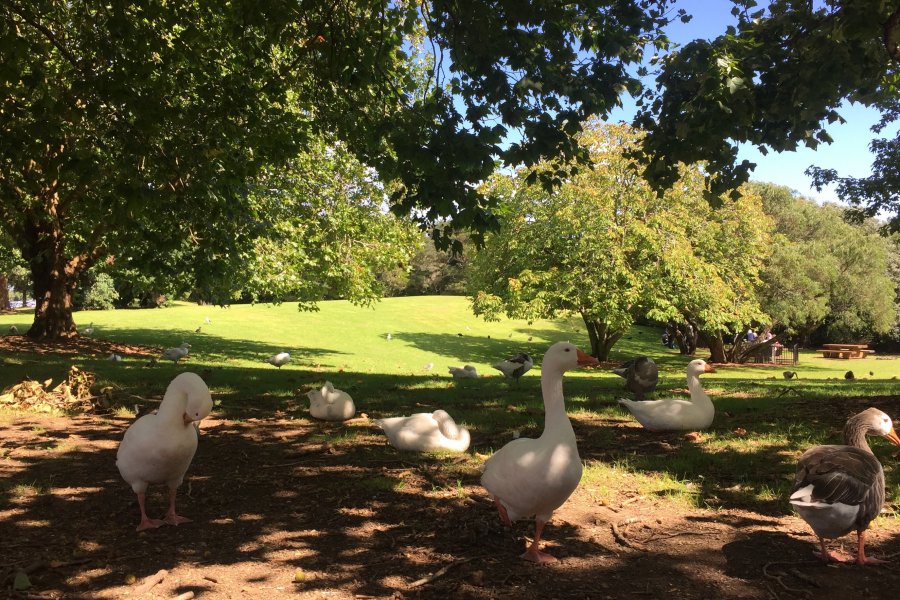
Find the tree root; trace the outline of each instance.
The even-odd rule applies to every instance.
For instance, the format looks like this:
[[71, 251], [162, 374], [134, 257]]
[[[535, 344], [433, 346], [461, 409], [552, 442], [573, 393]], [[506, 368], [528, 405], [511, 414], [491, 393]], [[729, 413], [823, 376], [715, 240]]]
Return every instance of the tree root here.
[[434, 574], [413, 582], [407, 586], [408, 591], [431, 583], [444, 575], [454, 567], [478, 559], [485, 558], [484, 554], [479, 556], [473, 557], [451, 563], [442, 568]]
[[[810, 561], [802, 561], [800, 562], [768, 562], [763, 568], [763, 573], [767, 578], [775, 580], [784, 590], [796, 594], [800, 594], [808, 598], [812, 596], [811, 592], [797, 588], [793, 588], [786, 585], [781, 579], [786, 575], [773, 575], [768, 572], [768, 567], [775, 565], [803, 564]], [[803, 576], [799, 578], [807, 583], [810, 578], [802, 574]], [[792, 570], [800, 573], [796, 568]]]
[[141, 585], [133, 591], [132, 598], [143, 594], [147, 592], [155, 586], [163, 581], [169, 572], [165, 570], [161, 570], [154, 575], [146, 578], [145, 578]]
[[[640, 551], [645, 552], [649, 551], [642, 545], [628, 540], [620, 531], [617, 524], [611, 522], [611, 528], [613, 535], [617, 542], [625, 546]], [[640, 519], [627, 519], [620, 524], [627, 525]]]

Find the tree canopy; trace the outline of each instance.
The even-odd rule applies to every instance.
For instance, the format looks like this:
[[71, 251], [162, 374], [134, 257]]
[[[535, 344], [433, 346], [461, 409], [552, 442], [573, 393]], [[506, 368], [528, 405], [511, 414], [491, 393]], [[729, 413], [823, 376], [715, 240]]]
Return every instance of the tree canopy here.
[[755, 296], [759, 268], [768, 250], [767, 217], [762, 213], [758, 198], [751, 194], [736, 201], [726, 199], [721, 210], [713, 210], [703, 198], [704, 176], [698, 167], [684, 168], [678, 184], [659, 198], [637, 175], [632, 162], [623, 155], [639, 145], [640, 136], [627, 126], [605, 126], [596, 121], [579, 139], [589, 149], [596, 167], [581, 172], [552, 193], [527, 184], [531, 173], [523, 169], [515, 177], [497, 176], [491, 181], [492, 193], [506, 198], [508, 214], [499, 233], [488, 237], [485, 250], [478, 253], [469, 269], [469, 284], [475, 313], [490, 319], [504, 312], [511, 318], [533, 319], [554, 317], [567, 313], [579, 314], [585, 321], [594, 355], [603, 360], [638, 315], [664, 321], [689, 317], [712, 333], [761, 316]]
[[[57, 0], [23, 3], [11, 0], [0, 5], [0, 204], [4, 227], [32, 269], [37, 306], [30, 336], [74, 336], [70, 297], [80, 275], [107, 254], [129, 259], [146, 271], [176, 267], [192, 274], [211, 299], [227, 298], [244, 251], [267, 229], [267, 218], [247, 190], [265, 169], [282, 167], [298, 156], [317, 134], [344, 142], [349, 151], [392, 183], [391, 209], [401, 215], [414, 214], [425, 226], [445, 219], [451, 226], [433, 230], [436, 245], [448, 247], [453, 229], [472, 228], [476, 236], [496, 226], [495, 201], [478, 193], [475, 186], [492, 172], [496, 162], [532, 164], [545, 157], [573, 165], [587, 158], [572, 137], [590, 115], [606, 113], [619, 103], [619, 94], [639, 84], [626, 68], [642, 59], [644, 46], [664, 47], [662, 28], [669, 20], [667, 0], [588, 1], [575, 5], [559, 1], [486, 4], [478, 0], [382, 3], [371, 0], [214, 2], [199, 0], [173, 3], [160, 0], [68, 3]], [[419, 69], [414, 49], [429, 44], [432, 60]], [[542, 171], [544, 185], [558, 183], [565, 170]], [[520, 141], [501, 147], [500, 142], [514, 129]]]
[[[878, 0], [827, 0], [818, 4], [804, 0], [775, 0], [759, 11], [755, 0], [734, 0], [737, 24], [711, 41], [696, 40], [660, 58], [657, 85], [644, 90], [638, 103], [643, 106], [634, 123], [648, 131], [640, 155], [646, 166], [645, 176], [658, 190], [671, 185], [679, 178], [678, 164], [705, 161], [707, 171], [718, 175], [710, 180], [709, 199], [716, 204], [718, 197], [748, 180], [753, 164], [746, 160], [737, 165], [737, 143], [750, 143], [763, 153], [795, 150], [800, 144], [813, 148], [832, 141], [825, 127], [842, 119], [838, 110], [843, 101], [861, 102], [896, 115], [900, 52], [900, 5]], [[872, 209], [898, 209], [895, 181], [887, 203], [881, 195], [847, 187], [846, 200], [857, 200]], [[896, 165], [896, 142], [873, 148], [882, 157], [892, 156]], [[876, 179], [897, 174], [876, 165]], [[836, 180], [837, 174], [819, 174], [821, 184]]]

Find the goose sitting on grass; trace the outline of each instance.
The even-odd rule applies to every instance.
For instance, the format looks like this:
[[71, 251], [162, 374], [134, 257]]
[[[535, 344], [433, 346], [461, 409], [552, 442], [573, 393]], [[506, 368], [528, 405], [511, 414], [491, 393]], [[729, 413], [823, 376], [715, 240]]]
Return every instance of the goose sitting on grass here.
[[326, 381], [323, 387], [319, 390], [310, 390], [307, 395], [310, 401], [310, 414], [315, 418], [327, 421], [342, 421], [353, 418], [355, 411], [355, 405], [351, 396], [345, 392], [334, 388], [332, 382]]
[[94, 330], [93, 322], [91, 322], [89, 327], [84, 329], [82, 332], [83, 335], [90, 336], [93, 334]]
[[377, 419], [373, 422], [382, 428], [392, 446], [400, 450], [420, 452], [446, 450], [457, 452], [466, 452], [470, 442], [470, 433], [465, 427], [457, 425], [450, 415], [441, 409], [431, 413], [419, 413], [406, 417], [397, 417], [382, 419]]
[[640, 402], [623, 399], [617, 401], [630, 411], [644, 428], [656, 432], [678, 430], [702, 430], [710, 426], [714, 417], [715, 410], [712, 402], [702, 388], [699, 378], [702, 373], [716, 373], [705, 361], [697, 359], [688, 363], [686, 370], [688, 387], [691, 395], [691, 400], [675, 399], [664, 399]]
[[190, 344], [184, 341], [180, 347], [163, 350], [162, 354], [162, 358], [166, 360], [171, 360], [177, 365], [178, 361], [187, 356], [189, 352]]
[[473, 365], [466, 365], [463, 367], [454, 367], [450, 366], [448, 369], [453, 378], [473, 378], [477, 379], [478, 375], [476, 369]]

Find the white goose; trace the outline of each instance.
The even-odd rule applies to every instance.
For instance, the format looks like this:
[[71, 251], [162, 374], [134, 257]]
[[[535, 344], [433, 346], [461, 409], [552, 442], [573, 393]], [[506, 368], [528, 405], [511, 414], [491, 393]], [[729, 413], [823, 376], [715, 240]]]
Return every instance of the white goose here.
[[462, 367], [453, 367], [451, 365], [448, 369], [453, 378], [473, 378], [477, 379], [478, 375], [476, 369], [473, 365], [466, 365]]
[[373, 422], [383, 429], [391, 445], [400, 450], [425, 452], [444, 450], [458, 452], [465, 452], [468, 448], [470, 441], [470, 433], [465, 427], [457, 425], [450, 415], [441, 409], [430, 413], [419, 413], [406, 417], [396, 417], [384, 419], [377, 419]]
[[332, 382], [326, 381], [321, 390], [310, 390], [307, 395], [310, 400], [310, 414], [315, 418], [328, 421], [343, 421], [352, 418], [355, 413], [355, 405], [350, 395], [334, 388]]
[[84, 329], [82, 332], [83, 335], [87, 335], [88, 336], [92, 335], [94, 331], [93, 322], [91, 322], [89, 327]]
[[290, 353], [283, 352], [268, 358], [264, 361], [279, 368], [287, 363], [291, 360]]
[[848, 419], [843, 432], [845, 445], [819, 445], [808, 450], [800, 457], [791, 492], [790, 502], [819, 538], [821, 552], [813, 554], [826, 562], [845, 562], [845, 556], [827, 551], [825, 539], [841, 537], [856, 529], [858, 537], [856, 565], [877, 564], [885, 561], [866, 557], [864, 551], [865, 533], [871, 521], [881, 512], [885, 497], [885, 479], [882, 465], [872, 452], [866, 440], [867, 435], [883, 436], [895, 444], [900, 443], [889, 416], [875, 408], [870, 408]]
[[545, 524], [578, 486], [582, 472], [582, 465], [578, 453], [574, 431], [565, 410], [562, 385], [564, 372], [582, 366], [597, 365], [598, 361], [579, 350], [572, 343], [564, 342], [552, 345], [543, 358], [541, 369], [541, 382], [546, 418], [544, 431], [539, 439], [521, 438], [515, 439], [493, 454], [484, 464], [481, 482], [497, 506], [502, 519], [507, 525], [521, 517], [536, 516], [536, 531], [534, 541], [521, 558], [537, 563], [557, 561], [554, 557], [538, 550], [542, 531]]
[[180, 347], [168, 349], [162, 351], [162, 358], [166, 360], [172, 360], [176, 364], [181, 359], [187, 356], [189, 352], [190, 344], [185, 341]]
[[692, 400], [674, 399], [663, 399], [651, 401], [634, 401], [619, 398], [618, 402], [629, 410], [643, 427], [655, 432], [677, 430], [701, 430], [710, 426], [714, 417], [714, 405], [702, 388], [699, 378], [702, 373], [715, 373], [715, 370], [702, 360], [698, 359], [689, 362], [686, 369], [688, 387]]
[[115, 353], [113, 353], [108, 357], [108, 361], [113, 362], [121, 362], [122, 360], [122, 356]]
[[[126, 432], [118, 450], [116, 464], [122, 476], [137, 494], [141, 513], [141, 521], [138, 531], [162, 525], [166, 523], [176, 525], [190, 520], [175, 513], [175, 496], [195, 453], [198, 442], [198, 432], [192, 424], [208, 416], [213, 405], [209, 390], [201, 378], [193, 373], [182, 373], [175, 378], [168, 387], [157, 413], [144, 416], [133, 423]], [[163, 520], [149, 519], [146, 514], [144, 502], [146, 489], [150, 483], [164, 483], [169, 487], [170, 503], [169, 510]]]

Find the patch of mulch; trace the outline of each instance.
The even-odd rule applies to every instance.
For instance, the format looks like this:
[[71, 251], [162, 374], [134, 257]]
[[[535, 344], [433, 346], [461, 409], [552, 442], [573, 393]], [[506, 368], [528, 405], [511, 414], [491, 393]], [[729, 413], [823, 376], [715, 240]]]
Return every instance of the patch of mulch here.
[[[479, 482], [479, 472], [472, 456], [437, 458], [385, 450], [384, 436], [365, 418], [342, 425], [313, 424], [300, 411], [293, 417], [247, 418], [237, 422], [213, 416], [202, 422], [199, 450], [177, 495], [178, 512], [194, 522], [136, 533], [139, 514], [134, 495], [115, 468], [116, 448], [132, 419], [117, 416], [57, 418], [23, 415], [4, 427], [0, 447], [0, 587], [8, 589], [17, 570], [29, 570], [30, 597], [133, 598], [142, 581], [166, 569], [167, 575], [142, 598], [170, 598], [192, 591], [197, 598], [299, 598], [368, 599], [409, 598], [633, 600], [637, 598], [750, 599], [809, 597], [818, 599], [893, 598], [900, 581], [897, 566], [827, 566], [811, 557], [817, 540], [798, 517], [725, 505], [716, 510], [681, 508], [664, 498], [641, 492], [632, 476], [624, 472], [618, 489], [603, 491], [580, 486], [544, 530], [544, 549], [560, 561], [538, 566], [518, 559], [535, 532], [532, 519], [504, 527]], [[884, 520], [867, 535], [867, 555], [888, 557], [899, 550], [900, 525]], [[169, 505], [164, 486], [151, 486], [146, 499], [149, 515], [159, 517]], [[582, 457], [591, 461], [613, 448], [581, 433], [578, 440]], [[675, 451], [676, 440], [634, 431], [635, 443], [662, 445], [653, 452]], [[855, 535], [830, 544], [848, 554], [855, 550]], [[628, 423], [598, 423], [592, 426], [617, 427]]]
[[163, 348], [134, 344], [130, 344], [81, 336], [53, 341], [41, 340], [35, 340], [22, 335], [7, 335], [0, 338], [0, 351], [19, 353], [48, 354], [96, 354], [107, 355], [114, 353], [124, 356], [158, 356]]

